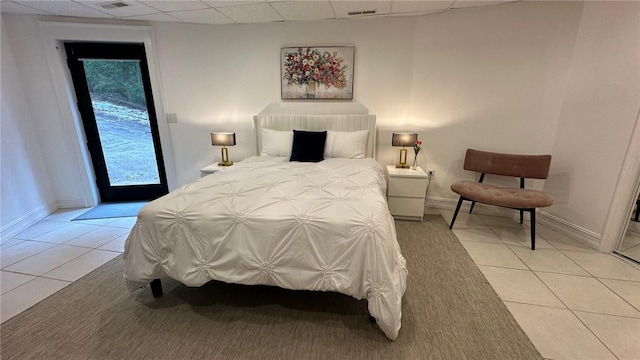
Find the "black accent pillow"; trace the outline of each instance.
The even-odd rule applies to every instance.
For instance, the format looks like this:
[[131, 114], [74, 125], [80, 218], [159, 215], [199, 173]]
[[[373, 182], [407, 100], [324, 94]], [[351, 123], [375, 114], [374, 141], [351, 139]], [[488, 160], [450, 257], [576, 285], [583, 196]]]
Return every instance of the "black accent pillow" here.
[[327, 131], [316, 132], [310, 131], [293, 130], [293, 143], [290, 161], [309, 162], [319, 162], [324, 160], [324, 153]]

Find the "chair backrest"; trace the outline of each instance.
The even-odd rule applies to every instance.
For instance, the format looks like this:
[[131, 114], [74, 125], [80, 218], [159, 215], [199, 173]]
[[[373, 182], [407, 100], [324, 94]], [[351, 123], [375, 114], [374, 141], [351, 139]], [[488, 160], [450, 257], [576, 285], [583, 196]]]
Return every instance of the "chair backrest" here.
[[511, 176], [524, 178], [547, 179], [551, 160], [551, 155], [526, 155], [508, 154], [488, 152], [471, 149], [467, 149], [464, 164], [464, 169], [466, 170], [489, 174]]

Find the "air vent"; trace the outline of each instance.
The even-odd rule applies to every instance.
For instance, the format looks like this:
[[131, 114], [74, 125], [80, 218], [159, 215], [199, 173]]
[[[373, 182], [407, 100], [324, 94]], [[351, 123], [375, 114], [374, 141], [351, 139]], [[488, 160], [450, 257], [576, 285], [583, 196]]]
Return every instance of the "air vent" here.
[[123, 2], [108, 2], [110, 3], [106, 3], [98, 4], [98, 5], [105, 9], [112, 9], [126, 7], [131, 6]]
[[348, 15], [351, 16], [357, 16], [368, 15], [372, 15], [376, 14], [377, 11], [375, 10], [365, 10], [363, 11], [354, 11], [348, 12]]

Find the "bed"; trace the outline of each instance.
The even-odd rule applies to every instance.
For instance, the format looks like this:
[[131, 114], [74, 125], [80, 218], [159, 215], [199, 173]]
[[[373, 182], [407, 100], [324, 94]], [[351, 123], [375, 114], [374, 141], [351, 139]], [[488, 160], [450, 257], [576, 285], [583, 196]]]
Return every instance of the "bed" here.
[[[186, 185], [148, 204], [139, 212], [137, 221], [125, 243], [125, 278], [131, 291], [152, 283], [157, 285], [162, 277], [170, 277], [188, 286], [198, 287], [212, 280], [249, 285], [257, 284], [277, 286], [289, 289], [338, 292], [359, 299], [367, 299], [369, 313], [389, 339], [396, 340], [401, 324], [401, 304], [406, 285], [407, 268], [397, 241], [394, 222], [386, 201], [386, 183], [382, 168], [374, 159], [376, 132], [375, 115], [256, 115], [254, 119], [258, 155], [241, 161], [230, 167]], [[326, 147], [339, 156], [329, 157], [320, 162], [291, 162], [287, 156], [276, 156], [282, 144], [281, 137], [293, 129], [314, 131], [329, 130]], [[340, 142], [336, 136], [346, 136], [350, 140], [357, 134], [366, 141], [358, 150], [364, 153], [356, 158], [339, 157], [353, 142]]]

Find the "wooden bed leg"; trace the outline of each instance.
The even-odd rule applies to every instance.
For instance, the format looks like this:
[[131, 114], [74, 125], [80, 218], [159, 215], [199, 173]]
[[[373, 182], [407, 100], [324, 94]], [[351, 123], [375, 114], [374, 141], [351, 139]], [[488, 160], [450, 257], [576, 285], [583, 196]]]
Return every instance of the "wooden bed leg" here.
[[150, 285], [153, 297], [156, 298], [157, 298], [163, 295], [163, 293], [161, 281], [160, 279], [155, 279], [151, 281]]

